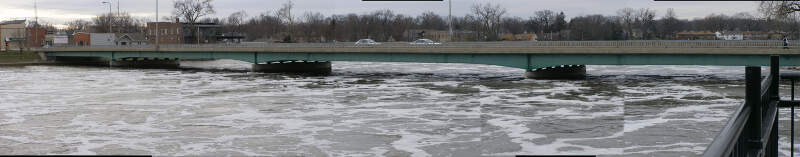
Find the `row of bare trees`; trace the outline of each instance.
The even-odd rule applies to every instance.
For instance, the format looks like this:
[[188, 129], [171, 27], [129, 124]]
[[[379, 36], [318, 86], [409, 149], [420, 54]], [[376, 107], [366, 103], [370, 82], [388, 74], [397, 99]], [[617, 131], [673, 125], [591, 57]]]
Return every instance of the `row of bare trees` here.
[[[759, 16], [744, 12], [729, 15], [721, 14], [712, 14], [703, 18], [691, 19], [679, 19], [674, 10], [669, 9], [661, 16], [654, 10], [646, 8], [620, 8], [615, 15], [587, 15], [568, 18], [564, 13], [550, 10], [535, 11], [530, 17], [508, 16], [506, 9], [499, 5], [489, 3], [472, 5], [469, 14], [462, 16], [454, 16], [451, 23], [444, 17], [432, 12], [425, 12], [417, 16], [412, 16], [396, 13], [391, 10], [379, 10], [362, 14], [337, 14], [327, 16], [317, 12], [294, 13], [295, 4], [288, 0], [277, 10], [264, 12], [251, 17], [244, 11], [235, 12], [224, 18], [207, 18], [215, 13], [211, 0], [175, 0], [174, 5], [175, 9], [172, 16], [164, 18], [170, 20], [178, 18], [191, 24], [199, 22], [215, 22], [224, 26], [219, 32], [238, 32], [244, 34], [247, 41], [296, 41], [309, 42], [350, 41], [366, 38], [370, 38], [379, 41], [409, 41], [409, 30], [438, 30], [445, 31], [451, 26], [457, 34], [468, 34], [468, 38], [459, 40], [478, 41], [501, 41], [500, 34], [536, 33], [540, 40], [637, 40], [674, 39], [677, 32], [688, 31], [706, 31], [715, 32], [746, 31], [783, 32], [794, 38], [800, 38], [800, 16], [785, 13], [790, 1], [773, 1], [760, 3]], [[105, 14], [98, 16], [90, 21], [78, 20], [67, 23], [68, 29], [95, 32], [143, 32], [145, 20], [132, 17], [127, 12], [120, 15]], [[114, 30], [108, 30], [108, 25], [113, 25]]]

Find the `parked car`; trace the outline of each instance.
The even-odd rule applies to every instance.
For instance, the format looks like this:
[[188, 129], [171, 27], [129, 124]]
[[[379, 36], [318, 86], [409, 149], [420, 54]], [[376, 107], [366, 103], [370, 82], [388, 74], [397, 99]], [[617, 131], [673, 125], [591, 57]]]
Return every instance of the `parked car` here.
[[382, 44], [374, 41], [375, 40], [370, 39], [362, 39], [358, 41], [354, 44], [357, 45], [379, 45]]
[[410, 43], [412, 45], [439, 45], [442, 43], [435, 42], [429, 39], [420, 39], [416, 40]]

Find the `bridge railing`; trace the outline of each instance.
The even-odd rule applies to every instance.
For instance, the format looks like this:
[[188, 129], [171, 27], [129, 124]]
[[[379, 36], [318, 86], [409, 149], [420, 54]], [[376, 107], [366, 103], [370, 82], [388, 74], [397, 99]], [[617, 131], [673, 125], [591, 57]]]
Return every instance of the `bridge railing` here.
[[761, 156], [774, 157], [778, 156], [778, 105], [780, 102], [778, 88], [780, 76], [778, 58], [776, 55], [771, 57], [770, 71], [766, 78], [762, 80], [761, 77], [760, 67], [751, 66], [746, 67], [745, 76], [745, 104], [739, 107], [725, 126], [704, 153], [704, 157], [727, 157], [750, 156]]
[[[629, 41], [518, 41], [496, 42], [450, 42], [428, 45], [415, 45], [405, 42], [389, 42], [378, 45], [356, 45], [352, 42], [320, 43], [260, 43], [248, 42], [244, 43], [200, 44], [163, 44], [159, 46], [162, 48], [784, 48], [784, 42], [780, 40], [745, 40], [737, 41], [715, 40], [631, 40]], [[155, 45], [134, 45], [120, 46], [114, 45], [112, 46], [55, 46], [49, 48], [155, 48]], [[800, 43], [790, 41], [789, 48], [800, 48]]]

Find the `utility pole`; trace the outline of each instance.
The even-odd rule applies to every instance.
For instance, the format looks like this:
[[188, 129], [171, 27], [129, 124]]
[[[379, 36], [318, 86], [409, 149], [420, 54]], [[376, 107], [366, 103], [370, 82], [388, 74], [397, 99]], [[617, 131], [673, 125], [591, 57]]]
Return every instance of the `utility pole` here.
[[[38, 37], [38, 29], [39, 25], [38, 20], [38, 11], [37, 0], [34, 0], [34, 4], [35, 18], [35, 23], [33, 29], [33, 39], [36, 40], [34, 43], [38, 43], [38, 45], [33, 45], [36, 46], [41, 46], [40, 39], [36, 38]], [[32, 41], [34, 40], [29, 40]]]
[[[120, 16], [121, 15], [120, 12], [120, 5], [119, 0], [117, 0], [117, 12], [116, 16]], [[119, 27], [117, 31], [119, 34], [121, 31], [121, 30]]]
[[448, 0], [449, 4], [449, 13], [448, 17], [449, 32], [450, 39], [449, 40], [453, 41], [453, 29], [452, 24], [453, 26], [452, 17], [452, 0]]
[[107, 15], [109, 15], [108, 19], [110, 20], [108, 20], [109, 28], [108, 33], [113, 33], [113, 26], [112, 28], [113, 24], [112, 25], [113, 21], [113, 15], [114, 17], [112, 10], [112, 5], [110, 1], [105, 1], [101, 3], [106, 4], [108, 4], [109, 10], [109, 14]]
[[159, 28], [158, 30], [159, 22], [159, 17], [158, 19], [159, 13], [158, 15], [159, 11], [158, 7], [159, 5], [159, 0], [156, 0], [156, 16], [155, 25], [155, 29], [154, 33], [156, 34], [155, 37], [155, 42], [156, 46], [155, 47], [157, 53], [159, 49]]

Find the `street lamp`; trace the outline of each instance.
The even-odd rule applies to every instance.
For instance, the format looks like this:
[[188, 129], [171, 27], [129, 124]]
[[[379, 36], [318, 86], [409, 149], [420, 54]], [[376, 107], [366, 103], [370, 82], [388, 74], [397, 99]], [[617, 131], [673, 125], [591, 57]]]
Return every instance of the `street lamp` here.
[[111, 33], [113, 32], [112, 30], [113, 26], [112, 21], [113, 23], [113, 17], [112, 6], [110, 1], [104, 1], [102, 2], [105, 6], [105, 4], [108, 4], [109, 8], [109, 18], [108, 16], [109, 22], [108, 21], [109, 27], [109, 31], [107, 32]]

